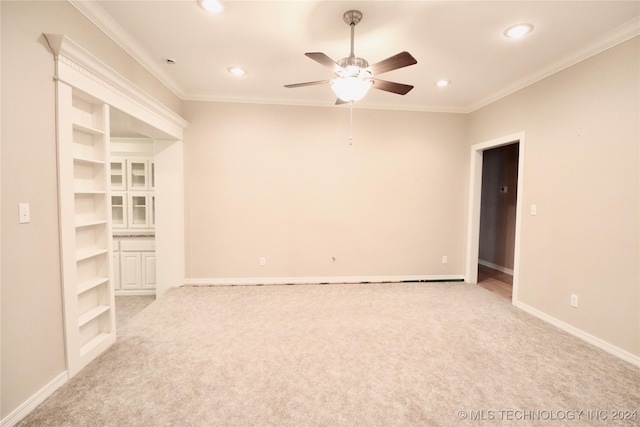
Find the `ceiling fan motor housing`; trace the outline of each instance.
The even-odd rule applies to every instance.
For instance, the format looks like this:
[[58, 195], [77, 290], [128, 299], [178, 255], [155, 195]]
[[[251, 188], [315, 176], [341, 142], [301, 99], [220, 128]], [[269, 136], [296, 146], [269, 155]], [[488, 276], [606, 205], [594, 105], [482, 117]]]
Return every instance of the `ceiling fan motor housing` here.
[[[342, 77], [354, 76], [369, 77], [371, 76], [371, 72], [367, 69], [369, 66], [368, 62], [365, 59], [353, 56], [342, 58], [337, 64], [342, 68], [335, 73]], [[362, 72], [363, 73], [369, 74], [361, 76]]]

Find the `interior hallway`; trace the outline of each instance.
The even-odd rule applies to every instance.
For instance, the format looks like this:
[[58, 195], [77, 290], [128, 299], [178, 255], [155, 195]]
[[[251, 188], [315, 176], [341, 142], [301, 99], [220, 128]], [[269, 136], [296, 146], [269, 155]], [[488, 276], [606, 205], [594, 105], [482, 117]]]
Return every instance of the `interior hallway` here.
[[513, 276], [503, 272], [481, 265], [478, 266], [478, 285], [490, 291], [498, 294], [511, 301], [512, 300], [513, 282]]

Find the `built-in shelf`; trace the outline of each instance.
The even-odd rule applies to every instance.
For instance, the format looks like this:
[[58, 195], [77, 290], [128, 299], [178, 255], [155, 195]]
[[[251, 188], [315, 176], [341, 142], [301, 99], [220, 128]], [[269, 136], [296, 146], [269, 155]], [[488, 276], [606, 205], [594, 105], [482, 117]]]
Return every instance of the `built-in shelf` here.
[[106, 341], [112, 336], [108, 333], [99, 333], [80, 348], [80, 357], [84, 357], [91, 353], [94, 350], [98, 348]]
[[79, 284], [77, 292], [78, 294], [79, 295], [90, 290], [95, 288], [109, 281], [109, 278], [105, 277], [96, 277]]
[[74, 130], [100, 136], [100, 135], [104, 135], [104, 132], [102, 130], [91, 127], [88, 127], [82, 124], [78, 123], [73, 123], [73, 128]]
[[106, 165], [106, 162], [101, 160], [89, 158], [81, 157], [74, 157], [74, 162], [87, 164], [90, 165], [95, 165], [102, 166]]
[[66, 82], [58, 80], [56, 84], [57, 96], [58, 178], [60, 231], [64, 304], [64, 326], [66, 365], [69, 377], [73, 376], [115, 341], [115, 317], [113, 293], [111, 245], [110, 166], [109, 160], [110, 134], [110, 108], [106, 103], [71, 86]]
[[76, 222], [76, 228], [82, 228], [100, 225], [104, 225], [107, 224], [107, 220], [98, 220], [94, 221]]
[[81, 261], [97, 256], [108, 253], [108, 249], [98, 248], [88, 248], [90, 249], [86, 249], [78, 250], [76, 254], [76, 261]]
[[96, 194], [100, 195], [101, 194], [103, 195], [107, 193], [105, 190], [85, 190], [77, 189], [79, 190], [74, 190], [74, 194], [81, 195], [83, 194], [88, 195], [92, 195]]
[[83, 314], [79, 316], [78, 321], [80, 327], [84, 326], [84, 325], [110, 310], [110, 307], [106, 305], [99, 305]]

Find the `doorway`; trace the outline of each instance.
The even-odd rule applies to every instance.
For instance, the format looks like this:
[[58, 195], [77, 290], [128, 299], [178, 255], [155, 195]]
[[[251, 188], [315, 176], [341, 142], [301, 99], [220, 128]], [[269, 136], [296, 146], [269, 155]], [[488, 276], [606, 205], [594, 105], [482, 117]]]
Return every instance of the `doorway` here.
[[519, 142], [489, 149], [483, 151], [480, 221], [478, 283], [482, 287], [508, 299], [512, 300], [513, 271], [517, 193], [518, 160], [519, 154]]
[[[518, 278], [520, 246], [520, 235], [522, 212], [522, 198], [525, 134], [522, 132], [471, 146], [469, 217], [468, 223], [466, 282], [478, 284], [480, 278], [493, 280], [488, 285], [515, 303], [518, 299]], [[511, 282], [510, 286], [503, 283], [501, 287], [501, 281]]]
[[55, 58], [56, 112], [56, 133], [58, 157], [58, 182], [60, 246], [64, 313], [65, 347], [67, 371], [70, 378], [115, 342], [116, 333], [115, 328], [111, 233], [112, 217], [109, 185], [110, 171], [108, 152], [110, 134], [110, 114], [121, 112], [145, 130], [141, 133], [154, 139], [154, 155], [157, 207], [155, 222], [156, 232], [156, 256], [163, 271], [157, 270], [156, 293], [160, 294], [170, 287], [180, 285], [184, 278], [183, 185], [182, 138], [187, 122], [174, 112], [147, 95], [63, 35], [47, 34], [46, 38]]

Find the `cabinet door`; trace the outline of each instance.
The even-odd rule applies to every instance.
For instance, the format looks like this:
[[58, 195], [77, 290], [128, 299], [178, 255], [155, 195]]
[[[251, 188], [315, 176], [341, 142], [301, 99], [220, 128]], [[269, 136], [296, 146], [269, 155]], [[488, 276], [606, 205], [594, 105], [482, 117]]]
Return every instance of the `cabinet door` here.
[[156, 285], [156, 258], [155, 253], [143, 252], [141, 253], [142, 275], [142, 287], [148, 289], [155, 289]]
[[111, 198], [112, 224], [112, 228], [128, 228], [128, 200], [126, 192], [113, 192]]
[[149, 185], [148, 160], [127, 160], [128, 176], [128, 190], [147, 190]]
[[141, 256], [140, 252], [121, 252], [120, 257], [121, 283], [121, 289], [140, 289], [142, 281], [141, 270]]
[[110, 186], [112, 191], [127, 191], [127, 174], [126, 167], [127, 163], [124, 159], [110, 158]]
[[148, 192], [128, 192], [128, 220], [129, 228], [135, 229], [146, 228], [150, 228], [150, 209], [149, 202], [150, 200]]

